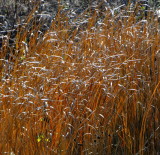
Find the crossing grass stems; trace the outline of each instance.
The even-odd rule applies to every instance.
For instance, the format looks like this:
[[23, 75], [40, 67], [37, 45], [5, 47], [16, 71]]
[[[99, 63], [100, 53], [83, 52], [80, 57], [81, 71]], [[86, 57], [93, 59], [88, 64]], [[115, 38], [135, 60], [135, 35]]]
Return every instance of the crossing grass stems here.
[[[50, 28], [41, 39], [37, 40], [38, 34], [38, 27], [34, 26], [29, 32], [26, 28], [20, 30], [16, 37], [16, 45], [11, 58], [6, 61], [5, 57], [6, 51], [4, 47], [0, 53], [0, 122], [0, 152], [14, 154], [85, 154], [155, 154], [159, 152], [160, 144], [160, 131], [159, 127], [160, 123], [160, 82], [159, 54], [160, 46], [160, 37], [158, 29], [158, 23], [155, 18], [150, 18], [143, 20], [137, 22], [136, 17], [131, 14], [127, 18], [121, 19], [115, 22], [115, 17], [111, 16], [110, 12], [106, 10], [103, 22], [95, 25], [95, 20], [97, 16], [97, 12], [93, 13], [85, 29], [74, 29], [70, 35], [71, 26], [67, 24], [69, 19], [64, 16], [57, 15]], [[28, 33], [32, 34], [28, 42], [27, 37]]]

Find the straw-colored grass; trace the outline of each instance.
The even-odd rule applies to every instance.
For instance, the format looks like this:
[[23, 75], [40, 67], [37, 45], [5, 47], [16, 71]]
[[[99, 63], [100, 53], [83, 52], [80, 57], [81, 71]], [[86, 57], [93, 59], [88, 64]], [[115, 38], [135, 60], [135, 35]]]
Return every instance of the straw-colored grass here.
[[98, 12], [93, 13], [89, 20], [88, 25], [73, 30], [68, 22], [67, 16], [57, 15], [50, 28], [41, 39], [37, 40], [38, 36], [38, 26], [29, 31], [25, 28], [21, 28], [16, 38], [15, 48], [10, 50], [11, 57], [5, 60], [5, 56], [9, 50], [8, 48], [1, 49], [0, 62], [0, 146], [0, 153], [33, 155], [48, 154], [116, 154], [139, 154], [143, 155], [160, 153], [160, 67], [160, 58], [159, 54], [160, 46], [160, 37], [158, 29], [158, 23], [154, 17], [138, 21], [134, 14], [130, 14], [127, 18], [116, 18], [107, 11], [102, 14], [106, 16], [101, 23], [95, 25], [98, 16]]

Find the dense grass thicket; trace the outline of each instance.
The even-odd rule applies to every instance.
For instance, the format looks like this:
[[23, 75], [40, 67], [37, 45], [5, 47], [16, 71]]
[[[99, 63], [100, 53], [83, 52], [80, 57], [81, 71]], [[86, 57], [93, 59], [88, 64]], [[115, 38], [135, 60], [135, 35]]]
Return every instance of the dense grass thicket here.
[[[135, 15], [138, 7], [133, 11], [122, 10], [114, 14], [108, 9], [102, 12], [97, 9], [85, 12], [77, 17], [75, 23], [79, 22], [82, 18], [87, 18], [87, 23], [76, 27], [72, 27], [67, 16], [59, 11], [49, 30], [45, 31], [43, 35], [38, 31], [41, 25], [36, 25], [32, 21], [32, 28], [28, 29], [27, 25], [19, 28], [14, 47], [8, 45], [7, 36], [3, 43], [3, 47], [0, 50], [0, 154], [42, 155], [47, 154], [66, 154], [70, 155], [81, 154], [98, 154], [102, 155], [111, 154], [123, 154], [127, 155], [134, 154], [141, 155], [160, 154], [160, 41], [159, 24], [157, 19], [152, 12], [147, 17], [143, 15], [141, 17]], [[30, 23], [32, 17], [29, 14], [27, 22]]]

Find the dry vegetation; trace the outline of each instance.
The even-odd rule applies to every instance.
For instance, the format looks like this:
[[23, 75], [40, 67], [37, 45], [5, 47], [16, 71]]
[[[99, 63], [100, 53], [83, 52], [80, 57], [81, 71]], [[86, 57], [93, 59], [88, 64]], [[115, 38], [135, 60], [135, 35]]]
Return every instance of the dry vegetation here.
[[[130, 13], [128, 17], [120, 18], [113, 17], [108, 10], [104, 13], [105, 17], [99, 24], [95, 24], [98, 16], [98, 11], [92, 14], [86, 27], [71, 29], [66, 16], [58, 15], [52, 23], [51, 28], [38, 40], [38, 26], [33, 26], [32, 30], [28, 31], [25, 27], [20, 28], [19, 32], [16, 37], [16, 41], [14, 49], [7, 46], [7, 41], [5, 41], [0, 53], [0, 148], [0, 153], [13, 154], [37, 155], [46, 154], [127, 154], [153, 154], [160, 153], [160, 68], [160, 38], [157, 20], [151, 15], [145, 20], [137, 20], [134, 14]], [[10, 56], [5, 56], [10, 52]]]

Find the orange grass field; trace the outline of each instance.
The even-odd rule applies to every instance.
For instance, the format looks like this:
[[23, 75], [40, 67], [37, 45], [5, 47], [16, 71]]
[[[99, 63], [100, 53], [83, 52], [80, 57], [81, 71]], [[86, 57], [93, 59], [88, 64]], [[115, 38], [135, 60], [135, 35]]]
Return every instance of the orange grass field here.
[[[160, 41], [159, 24], [157, 19], [153, 14], [149, 15], [145, 18], [138, 20], [133, 11], [127, 14], [123, 10], [124, 18], [117, 18], [118, 14], [113, 17], [108, 9], [103, 14], [103, 21], [96, 24], [98, 19], [101, 15], [97, 8], [88, 19], [88, 23], [81, 27], [73, 29], [70, 24], [67, 16], [58, 13], [49, 30], [38, 40], [38, 30], [40, 26], [34, 25], [29, 31], [25, 26], [20, 28], [17, 34], [14, 48], [7, 46], [7, 40], [4, 44], [0, 52], [0, 154], [17, 155], [52, 155], [56, 154], [69, 155], [87, 155], [91, 154], [108, 155], [152, 155], [160, 153]], [[79, 17], [79, 19], [84, 18], [90, 12], [86, 12]], [[27, 22], [31, 21], [31, 15], [29, 15]], [[8, 52], [10, 56], [6, 58]], [[30, 35], [29, 39], [26, 38]]]

